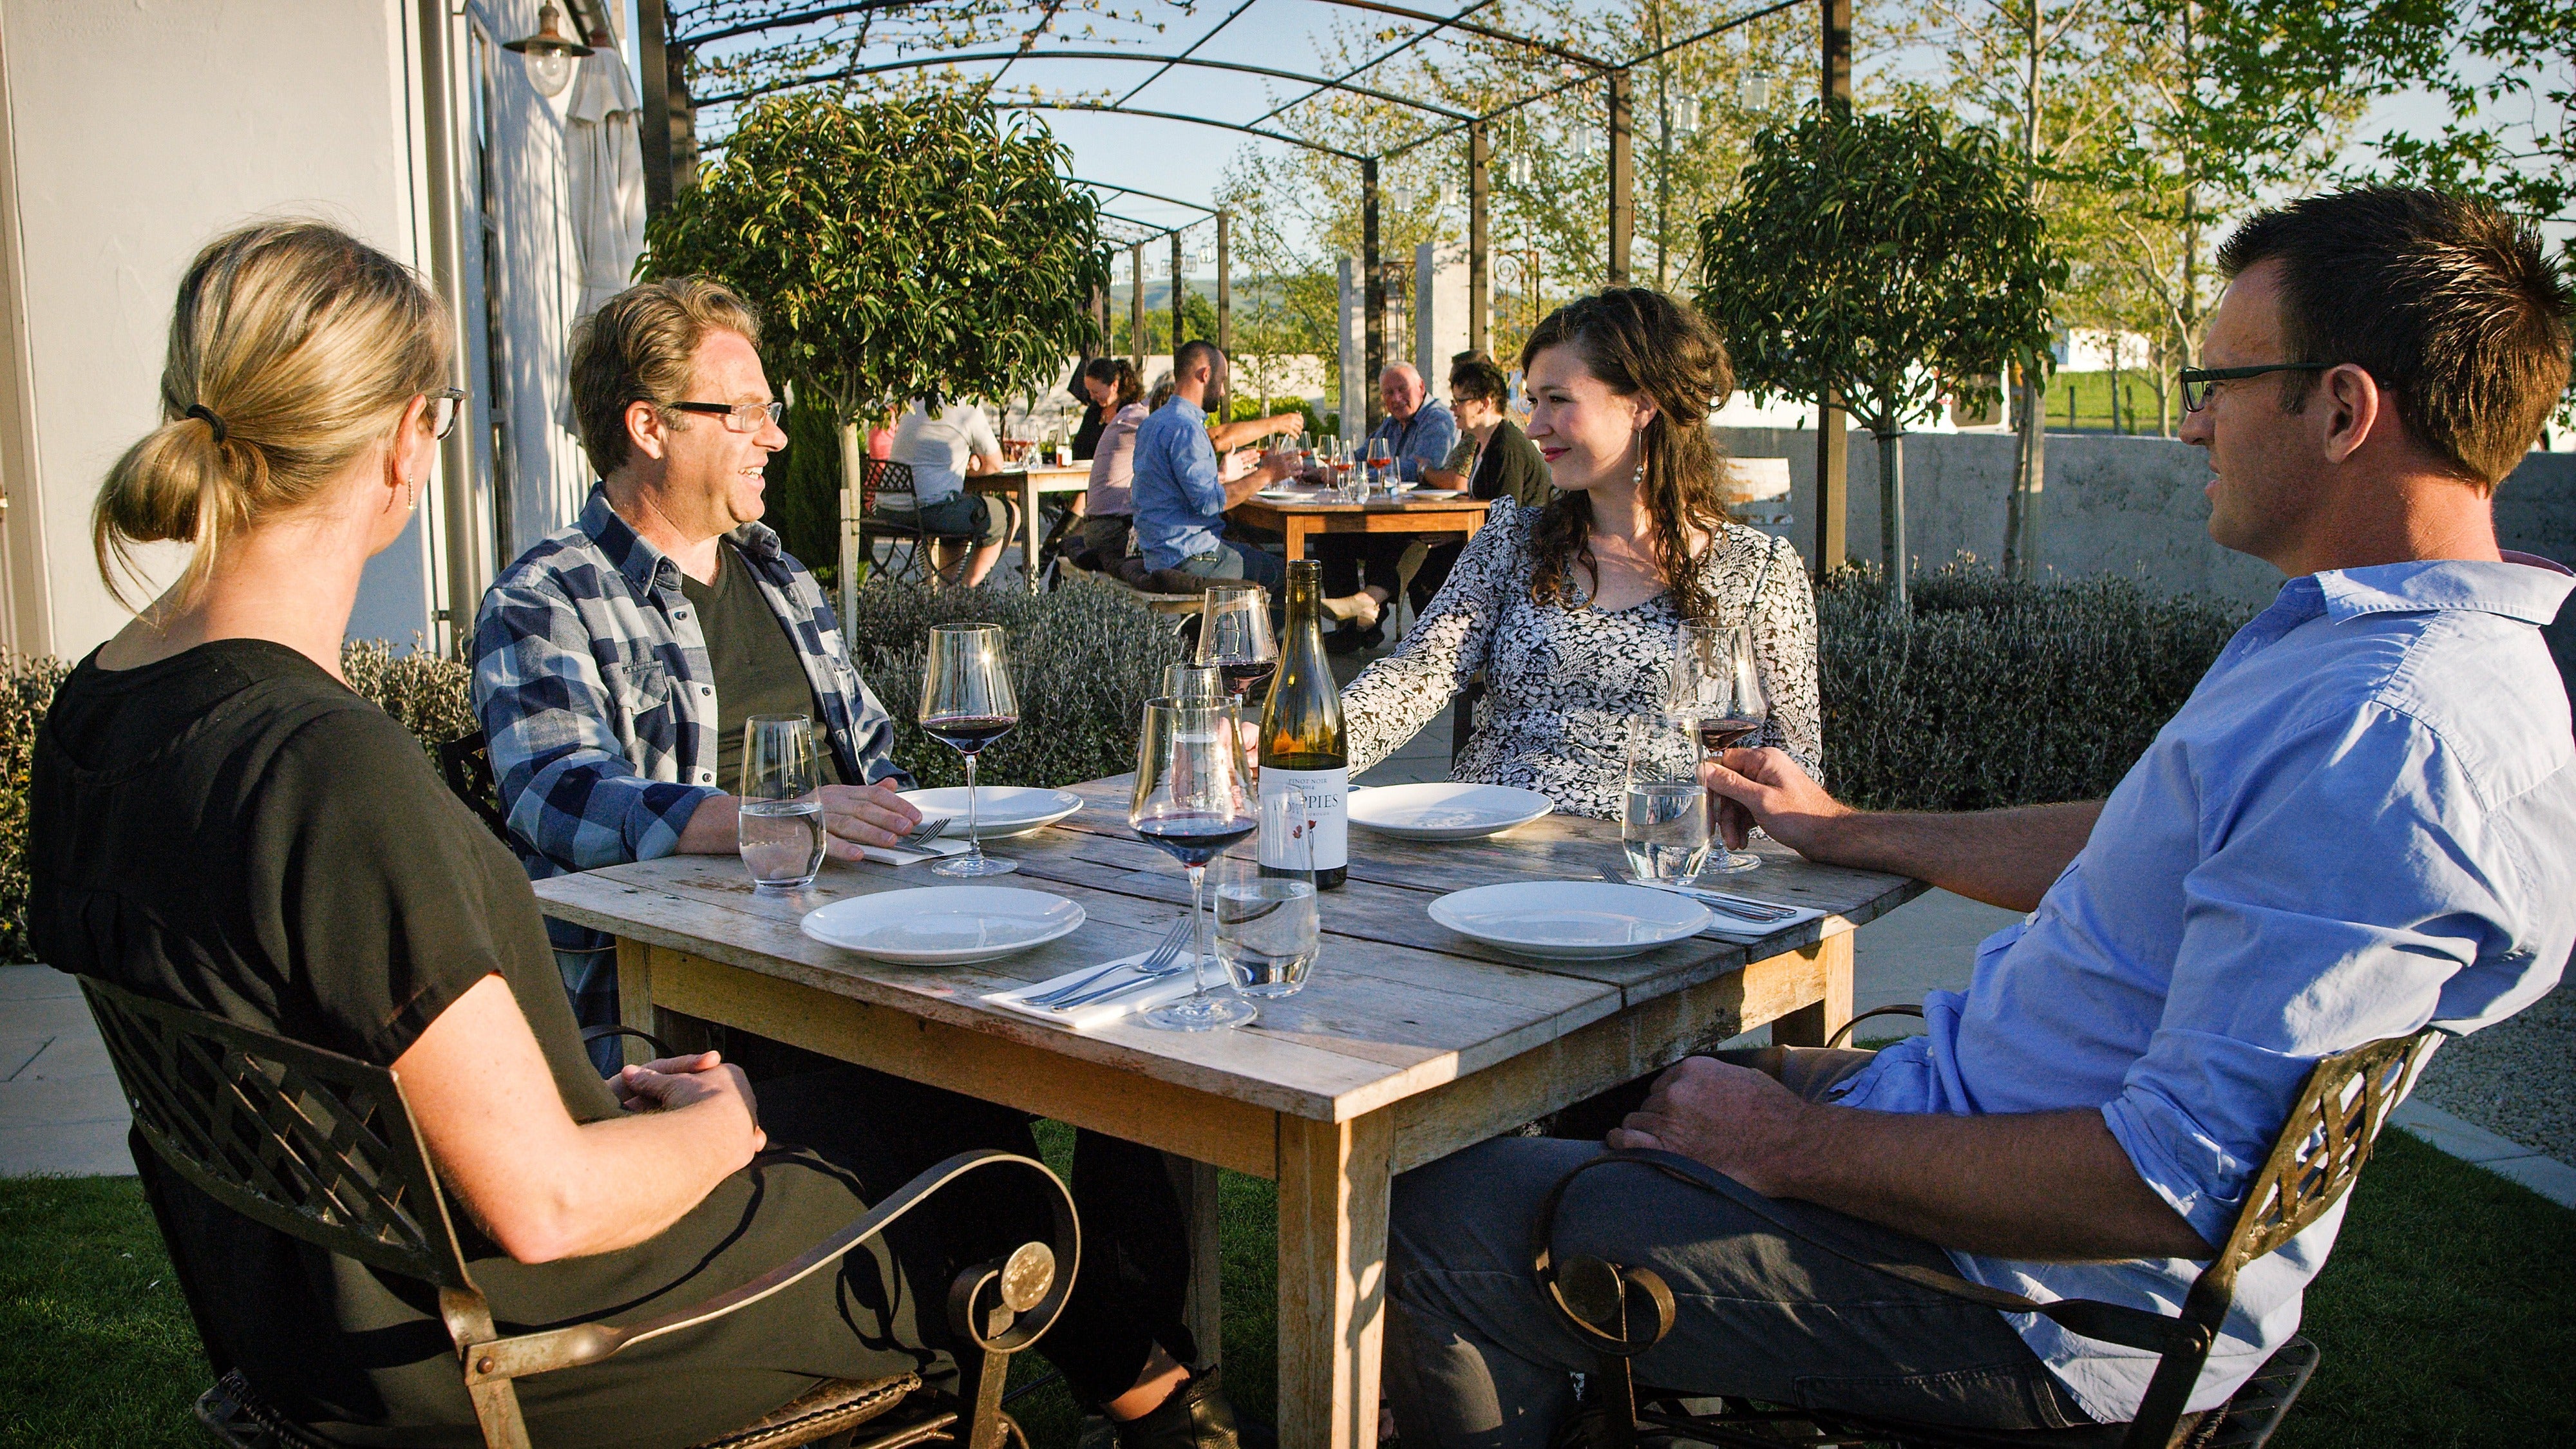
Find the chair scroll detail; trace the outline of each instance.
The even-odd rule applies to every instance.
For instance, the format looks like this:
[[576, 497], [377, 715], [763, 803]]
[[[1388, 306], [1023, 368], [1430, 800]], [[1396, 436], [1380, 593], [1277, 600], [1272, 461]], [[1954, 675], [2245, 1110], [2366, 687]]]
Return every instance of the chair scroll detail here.
[[[446, 1203], [395, 1072], [84, 977], [80, 981], [134, 1116], [139, 1168], [220, 1381], [199, 1403], [199, 1417], [229, 1442], [248, 1444], [227, 1425], [256, 1424], [258, 1441], [317, 1445], [321, 1440], [261, 1402], [213, 1336], [156, 1183], [162, 1166], [232, 1211], [327, 1251], [433, 1286], [488, 1449], [527, 1449], [528, 1433], [513, 1381], [601, 1361], [639, 1343], [694, 1329], [767, 1299], [833, 1264], [966, 1175], [998, 1169], [1025, 1171], [1045, 1183], [1052, 1224], [1048, 1241], [1024, 1243], [1005, 1257], [968, 1268], [949, 1287], [951, 1329], [982, 1358], [972, 1410], [962, 1412], [943, 1397], [868, 1439], [869, 1449], [888, 1449], [943, 1437], [963, 1418], [970, 1422], [968, 1449], [997, 1449], [1020, 1432], [1000, 1408], [1008, 1357], [1032, 1346], [1063, 1310], [1080, 1263], [1080, 1231], [1070, 1193], [1040, 1162], [989, 1149], [958, 1154], [925, 1171], [807, 1252], [706, 1301], [634, 1324], [591, 1323], [503, 1337], [459, 1250]], [[701, 1449], [778, 1449], [842, 1433], [889, 1410], [920, 1387], [917, 1377], [833, 1384]]]
[[[2220, 1409], [2187, 1415], [2184, 1407], [2217, 1338], [2243, 1267], [2284, 1245], [2349, 1192], [2393, 1108], [2405, 1098], [2442, 1033], [2429, 1028], [2325, 1057], [2312, 1068], [2224, 1244], [2196, 1278], [2177, 1316], [2079, 1298], [2046, 1303], [1911, 1264], [1891, 1263], [1818, 1225], [1783, 1215], [1769, 1199], [1693, 1160], [1661, 1151], [1613, 1151], [1579, 1165], [1554, 1184], [1538, 1215], [1531, 1262], [1543, 1298], [1599, 1357], [1601, 1388], [1560, 1442], [1628, 1449], [1641, 1434], [1720, 1445], [1777, 1445], [1784, 1429], [1810, 1436], [1788, 1442], [1966, 1446], [2116, 1444], [2123, 1449], [2260, 1449], [2317, 1363], [2314, 1345], [2294, 1337]], [[1853, 1263], [1948, 1296], [2010, 1313], [2043, 1315], [2076, 1334], [2161, 1355], [2135, 1419], [2088, 1430], [2007, 1432], [1894, 1420], [1828, 1410], [1753, 1410], [1732, 1406], [1710, 1415], [1646, 1407], [1677, 1398], [1635, 1386], [1630, 1363], [1670, 1333], [1675, 1312], [1671, 1290], [1654, 1271], [1579, 1255], [1559, 1262], [1553, 1248], [1555, 1219], [1569, 1186], [1586, 1172], [1621, 1163], [1642, 1166], [1727, 1198], [1784, 1234]]]

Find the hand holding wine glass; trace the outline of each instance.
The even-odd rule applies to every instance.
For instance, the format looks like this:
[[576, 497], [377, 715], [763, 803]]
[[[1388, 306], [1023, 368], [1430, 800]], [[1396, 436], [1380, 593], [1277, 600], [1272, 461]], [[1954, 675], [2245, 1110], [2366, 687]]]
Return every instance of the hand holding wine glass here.
[[925, 732], [960, 752], [964, 759], [968, 805], [968, 854], [940, 861], [931, 868], [940, 875], [971, 878], [1016, 871], [1016, 861], [986, 855], [980, 847], [975, 782], [979, 751], [1018, 725], [1019, 713], [1005, 655], [1004, 634], [999, 625], [970, 623], [933, 626], [918, 719]]

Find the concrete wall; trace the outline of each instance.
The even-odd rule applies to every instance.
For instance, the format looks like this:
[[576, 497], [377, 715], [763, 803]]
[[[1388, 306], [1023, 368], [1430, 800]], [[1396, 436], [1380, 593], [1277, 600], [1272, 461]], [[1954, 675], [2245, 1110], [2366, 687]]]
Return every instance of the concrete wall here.
[[[0, 331], [8, 333], [14, 405], [0, 409], [7, 437], [9, 636], [17, 648], [77, 658], [126, 622], [90, 563], [89, 514], [96, 488], [116, 456], [157, 423], [157, 387], [176, 282], [193, 254], [215, 234], [259, 216], [296, 213], [331, 220], [405, 261], [420, 262], [421, 179], [410, 99], [416, 63], [408, 6], [397, 0], [270, 0], [250, 9], [203, 0], [147, 5], [0, 0], [0, 83], [5, 83], [8, 187], [0, 225], [13, 256], [0, 263], [11, 283]], [[435, 567], [424, 524], [419, 521], [369, 567], [353, 630], [402, 639], [429, 626]], [[181, 566], [177, 549], [154, 552], [145, 598]]]
[[[2281, 578], [2268, 564], [2221, 548], [2207, 535], [2206, 462], [2200, 449], [2167, 439], [2053, 433], [2047, 438], [2039, 561], [2061, 575], [2131, 574], [2159, 593], [2203, 592], [2254, 605], [2269, 601]], [[1990, 562], [2000, 560], [2016, 440], [2002, 434], [1954, 433], [1908, 435], [1903, 457], [1910, 551], [1922, 566], [1935, 566], [1964, 551]], [[2576, 565], [2576, 455], [2534, 453], [2498, 489], [2495, 518], [2502, 544]], [[1712, 428], [1721, 445], [1737, 457], [1788, 457], [1792, 481], [1793, 542], [1812, 553], [1816, 438], [1811, 429]], [[1872, 436], [1855, 430], [1850, 437], [1848, 548], [1855, 557], [1875, 562], [1879, 556], [1880, 449]]]

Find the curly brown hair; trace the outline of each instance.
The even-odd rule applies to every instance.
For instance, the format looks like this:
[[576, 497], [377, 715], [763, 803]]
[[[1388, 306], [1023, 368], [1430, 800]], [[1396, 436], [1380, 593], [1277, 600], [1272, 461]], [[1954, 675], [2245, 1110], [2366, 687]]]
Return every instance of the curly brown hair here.
[[[1622, 396], [1641, 396], [1656, 409], [1639, 439], [1644, 470], [1639, 494], [1649, 520], [1651, 552], [1685, 619], [1713, 617], [1716, 604], [1693, 567], [1688, 535], [1695, 526], [1716, 537], [1727, 517], [1717, 488], [1722, 458], [1706, 426], [1707, 417], [1734, 391], [1733, 371], [1723, 341], [1689, 304], [1651, 289], [1623, 287], [1581, 298], [1548, 315], [1529, 336], [1520, 356], [1524, 371], [1548, 347], [1570, 346], [1587, 371]], [[1533, 536], [1537, 559], [1530, 586], [1534, 603], [1576, 606], [1572, 572], [1579, 564], [1598, 590], [1598, 570], [1590, 545], [1594, 514], [1586, 491], [1562, 490], [1542, 511]]]

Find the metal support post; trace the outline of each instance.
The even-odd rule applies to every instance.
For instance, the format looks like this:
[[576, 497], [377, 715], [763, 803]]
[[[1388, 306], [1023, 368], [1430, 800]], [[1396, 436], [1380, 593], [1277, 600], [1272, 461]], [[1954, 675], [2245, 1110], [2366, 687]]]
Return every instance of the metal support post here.
[[[1836, 392], [1827, 388], [1818, 415], [1815, 551], [1813, 565], [1820, 575], [1842, 565], [1847, 557], [1848, 469], [1847, 419]], [[1851, 101], [1851, 0], [1820, 0], [1820, 91], [1829, 108], [1848, 107]]]
[[1216, 300], [1215, 304], [1216, 340], [1220, 350], [1232, 357], [1230, 326], [1230, 212], [1220, 209], [1215, 217]]
[[1609, 74], [1609, 247], [1607, 281], [1612, 287], [1629, 285], [1634, 221], [1633, 105], [1629, 72], [1617, 69]]
[[1491, 152], [1490, 137], [1482, 122], [1469, 126], [1469, 212], [1468, 333], [1470, 349], [1481, 353], [1488, 351], [1491, 302], [1489, 192]]
[[673, 198], [673, 161], [666, 45], [667, 21], [665, 0], [636, 0], [636, 35], [643, 121], [639, 133], [647, 216], [658, 216], [668, 208]]
[[1381, 256], [1378, 159], [1371, 157], [1362, 160], [1363, 246], [1365, 339], [1363, 388], [1368, 429], [1373, 431], [1382, 413], [1377, 383], [1385, 368], [1385, 275]]
[[1170, 271], [1169, 294], [1172, 322], [1170, 338], [1171, 351], [1176, 356], [1183, 339], [1184, 314], [1183, 237], [1176, 229], [1170, 236]]
[[1143, 243], [1131, 245], [1131, 263], [1130, 350], [1131, 364], [1142, 382], [1145, 353], [1145, 314], [1142, 263]]

